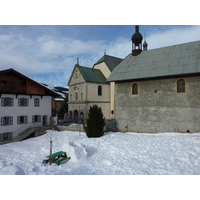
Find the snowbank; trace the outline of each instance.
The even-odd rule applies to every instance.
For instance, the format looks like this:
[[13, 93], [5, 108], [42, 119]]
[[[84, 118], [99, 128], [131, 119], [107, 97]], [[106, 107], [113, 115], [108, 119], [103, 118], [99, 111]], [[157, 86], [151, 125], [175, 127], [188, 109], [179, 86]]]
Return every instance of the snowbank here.
[[[188, 174], [192, 175], [196, 174], [200, 174], [200, 134], [162, 133], [158, 134], [136, 133], [116, 133], [110, 132], [99, 138], [89, 138], [82, 132], [61, 131], [59, 132], [49, 130], [47, 134], [20, 142], [0, 145], [0, 174], [16, 174], [39, 175], [112, 175], [183, 175]], [[53, 134], [53, 153], [60, 151], [66, 151], [69, 156], [71, 156], [71, 160], [59, 166], [43, 164], [42, 161], [49, 153], [49, 139], [48, 134]]]

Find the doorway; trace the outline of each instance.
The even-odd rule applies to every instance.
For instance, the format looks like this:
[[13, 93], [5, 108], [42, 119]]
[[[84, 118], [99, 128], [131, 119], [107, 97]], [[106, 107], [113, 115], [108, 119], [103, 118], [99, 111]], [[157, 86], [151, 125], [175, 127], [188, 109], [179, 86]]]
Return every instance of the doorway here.
[[43, 118], [42, 122], [43, 126], [47, 125], [47, 116], [45, 116], [47, 115], [43, 116]]

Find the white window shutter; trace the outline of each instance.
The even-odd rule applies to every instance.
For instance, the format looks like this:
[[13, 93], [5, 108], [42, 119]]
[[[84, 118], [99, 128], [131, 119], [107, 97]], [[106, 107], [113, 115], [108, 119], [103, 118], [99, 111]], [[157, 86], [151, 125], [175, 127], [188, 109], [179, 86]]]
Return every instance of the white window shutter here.
[[29, 99], [27, 97], [26, 101], [26, 105], [27, 107], [29, 103]]
[[25, 116], [25, 123], [28, 123], [28, 116]]
[[17, 119], [17, 124], [20, 124], [20, 116], [18, 116]]
[[33, 115], [32, 118], [32, 122], [33, 124], [35, 122], [34, 118], [35, 119]]
[[4, 106], [4, 98], [2, 98], [1, 101], [1, 106]]
[[10, 117], [10, 125], [13, 125], [13, 117]]
[[1, 124], [3, 127], [4, 123], [4, 117], [1, 117]]
[[14, 99], [12, 98], [11, 98], [11, 105], [12, 107], [14, 103]]
[[21, 98], [19, 98], [18, 101], [18, 106], [21, 106]]

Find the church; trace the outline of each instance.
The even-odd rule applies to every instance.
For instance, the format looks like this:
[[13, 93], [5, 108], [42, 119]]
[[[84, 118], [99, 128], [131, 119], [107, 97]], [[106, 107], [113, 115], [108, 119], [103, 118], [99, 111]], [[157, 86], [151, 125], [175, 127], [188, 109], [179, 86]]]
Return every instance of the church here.
[[114, 82], [107, 82], [107, 80], [113, 70], [123, 59], [104, 54], [93, 66], [93, 68], [91, 68], [79, 65], [79, 60], [77, 57], [77, 62], [75, 65], [68, 83], [69, 88], [68, 111], [69, 115], [68, 118], [76, 123], [85, 123], [88, 116], [90, 106], [97, 105], [101, 108], [104, 116], [106, 120], [111, 120], [114, 116]]
[[200, 132], [200, 48], [200, 41], [193, 42], [170, 46], [156, 49], [148, 50], [146, 41], [142, 44], [143, 38], [139, 31], [139, 26], [135, 26], [135, 32], [132, 37], [132, 52], [123, 59], [113, 70], [107, 81], [115, 83], [115, 97], [113, 114], [116, 121], [116, 125], [117, 131], [124, 132], [130, 131], [131, 132], [149, 133], [168, 132], [176, 132], [189, 133]]

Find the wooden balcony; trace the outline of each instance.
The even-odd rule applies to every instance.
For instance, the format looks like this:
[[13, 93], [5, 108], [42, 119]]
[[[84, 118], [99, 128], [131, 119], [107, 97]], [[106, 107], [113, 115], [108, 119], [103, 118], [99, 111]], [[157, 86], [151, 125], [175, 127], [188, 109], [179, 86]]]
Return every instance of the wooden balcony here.
[[0, 93], [13, 94], [26, 94], [26, 86], [12, 86], [4, 85], [0, 85]]

